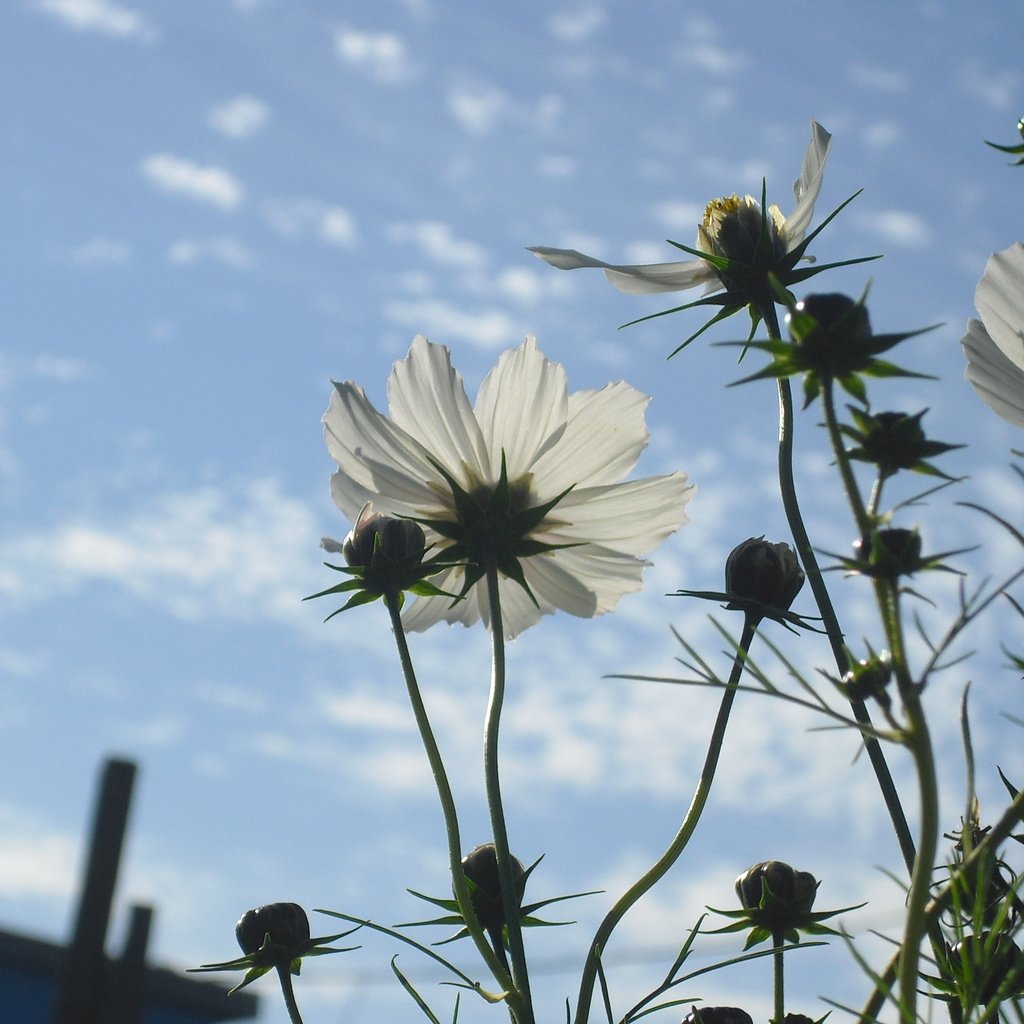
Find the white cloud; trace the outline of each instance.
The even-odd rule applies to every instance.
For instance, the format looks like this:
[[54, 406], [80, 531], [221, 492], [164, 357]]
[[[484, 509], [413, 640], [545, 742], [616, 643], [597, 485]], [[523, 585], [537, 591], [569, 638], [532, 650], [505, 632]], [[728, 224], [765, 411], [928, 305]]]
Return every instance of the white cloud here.
[[21, 809], [8, 805], [0, 805], [0, 891], [6, 899], [46, 898], [64, 901], [72, 896], [76, 881], [73, 867], [77, 862], [80, 843], [77, 837], [71, 834], [57, 831], [31, 819]]
[[446, 100], [449, 111], [458, 123], [471, 134], [482, 135], [492, 130], [499, 117], [507, 107], [508, 102], [506, 94], [496, 86], [478, 84], [458, 87], [450, 91]]
[[[658, 204], [655, 208], [655, 214], [662, 225], [666, 228], [674, 230], [685, 229], [689, 235], [695, 234], [697, 225], [702, 221], [704, 212], [703, 208], [695, 204], [681, 201], [668, 201]], [[686, 256], [681, 253], [681, 259]]]
[[243, 94], [215, 107], [210, 113], [208, 120], [213, 129], [231, 138], [240, 139], [249, 138], [264, 128], [269, 118], [269, 109], [266, 104], [251, 95]]
[[251, 250], [239, 241], [229, 236], [222, 236], [203, 240], [181, 239], [175, 242], [169, 247], [167, 255], [168, 261], [177, 265], [187, 265], [202, 261], [211, 260], [234, 269], [248, 269], [254, 265], [255, 257]]
[[105, 0], [39, 0], [39, 8], [59, 19], [67, 26], [77, 31], [89, 31], [112, 37], [137, 39], [144, 42], [153, 42], [157, 36], [155, 28], [138, 12]]
[[299, 618], [302, 594], [294, 582], [302, 577], [297, 567], [316, 560], [315, 539], [319, 534], [307, 505], [285, 495], [273, 480], [257, 480], [233, 490], [213, 487], [159, 496], [117, 521], [75, 519], [36, 533], [7, 538], [0, 548], [0, 603], [21, 607], [99, 581], [112, 581], [137, 598], [187, 620], [216, 615], [232, 619], [262, 616], [279, 620]]
[[127, 242], [102, 236], [96, 236], [72, 248], [69, 254], [70, 261], [75, 265], [84, 267], [121, 266], [129, 262], [132, 255], [131, 247]]
[[244, 194], [241, 184], [227, 170], [216, 166], [202, 166], [190, 160], [166, 153], [150, 155], [141, 162], [140, 169], [144, 176], [155, 186], [163, 191], [210, 204], [225, 210], [235, 209], [242, 203]]
[[41, 353], [32, 359], [31, 370], [36, 376], [64, 383], [78, 381], [88, 376], [90, 368], [86, 362], [78, 358]]
[[565, 178], [573, 176], [576, 171], [577, 163], [574, 157], [553, 154], [540, 158], [538, 168], [541, 174], [550, 178]]
[[874, 66], [858, 64], [848, 68], [847, 76], [853, 84], [878, 92], [893, 93], [899, 93], [906, 92], [910, 85], [910, 77], [906, 72], [887, 67]]
[[592, 36], [607, 23], [607, 13], [599, 6], [584, 6], [575, 11], [552, 15], [547, 22], [552, 35], [568, 43], [578, 43]]
[[916, 214], [905, 210], [891, 209], [858, 214], [856, 219], [859, 227], [866, 232], [879, 238], [884, 242], [906, 248], [924, 248], [932, 239], [932, 229], [925, 220]]
[[687, 61], [705, 71], [720, 76], [729, 76], [743, 68], [747, 63], [746, 55], [738, 51], [730, 51], [709, 41], [688, 44], [685, 51]]
[[329, 204], [315, 199], [276, 199], [263, 204], [262, 211], [266, 224], [279, 234], [291, 238], [300, 238], [312, 235], [329, 244], [347, 248], [356, 245], [359, 239], [359, 233], [354, 217], [345, 207]]
[[438, 221], [396, 223], [387, 228], [387, 237], [392, 241], [400, 244], [413, 243], [430, 261], [447, 266], [456, 266], [470, 269], [482, 266], [487, 262], [487, 251], [477, 243], [455, 238], [450, 224]]
[[376, 81], [392, 84], [404, 82], [413, 76], [413, 69], [404, 40], [399, 35], [389, 32], [366, 32], [348, 28], [337, 30], [335, 37], [335, 50], [338, 57], [348, 64], [363, 71]]
[[440, 299], [426, 299], [417, 301], [393, 300], [385, 305], [384, 314], [389, 320], [446, 344], [464, 341], [482, 349], [492, 350], [521, 340], [525, 332], [505, 311], [494, 308], [471, 312]]

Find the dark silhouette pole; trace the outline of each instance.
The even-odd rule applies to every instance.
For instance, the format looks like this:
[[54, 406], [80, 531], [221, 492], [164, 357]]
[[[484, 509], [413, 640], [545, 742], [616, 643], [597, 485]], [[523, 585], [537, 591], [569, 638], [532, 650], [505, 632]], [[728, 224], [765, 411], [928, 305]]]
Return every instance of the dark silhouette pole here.
[[102, 1024], [106, 967], [105, 944], [136, 770], [135, 763], [111, 758], [105, 765], [95, 811], [90, 848], [82, 882], [80, 899], [73, 935], [63, 956], [55, 999], [53, 1024]]

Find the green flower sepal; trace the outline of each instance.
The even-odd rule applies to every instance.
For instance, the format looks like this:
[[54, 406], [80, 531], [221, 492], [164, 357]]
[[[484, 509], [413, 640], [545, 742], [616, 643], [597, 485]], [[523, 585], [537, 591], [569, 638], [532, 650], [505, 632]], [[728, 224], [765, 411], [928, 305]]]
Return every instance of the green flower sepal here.
[[[508, 948], [508, 933], [503, 914], [500, 910], [500, 893], [490, 892], [467, 874], [466, 880], [480, 924], [487, 930], [495, 944]], [[522, 901], [528, 877], [544, 857], [540, 857], [520, 874], [517, 880], [518, 892], [516, 902], [520, 907], [520, 927], [556, 927], [576, 923], [571, 921], [548, 921], [534, 916], [537, 911], [552, 904], [596, 894], [598, 890], [549, 898], [523, 906]], [[410, 894], [445, 911], [444, 915], [426, 920], [407, 922], [394, 926], [398, 928], [449, 925], [460, 926], [454, 934], [433, 944], [442, 945], [467, 937], [469, 932], [456, 900], [430, 896], [408, 888]]]
[[413, 520], [388, 516], [373, 511], [372, 504], [368, 502], [362, 508], [351, 531], [342, 544], [325, 538], [321, 544], [330, 550], [342, 552], [348, 565], [324, 564], [329, 568], [352, 578], [303, 599], [309, 600], [333, 594], [352, 593], [346, 603], [327, 616], [327, 621], [343, 611], [384, 598], [390, 594], [396, 595], [399, 609], [404, 603], [405, 591], [420, 596], [448, 596], [457, 601], [461, 597], [442, 590], [429, 581], [428, 577], [460, 564], [440, 554], [424, 561], [427, 551], [423, 528]]
[[709, 907], [712, 912], [734, 919], [734, 923], [712, 930], [707, 934], [726, 934], [750, 929], [744, 947], [744, 951], [767, 940], [799, 943], [801, 931], [808, 935], [839, 935], [843, 934], [821, 923], [837, 915], [858, 909], [866, 904], [861, 904], [828, 911], [814, 912], [812, 908], [819, 883], [809, 872], [797, 871], [782, 861], [767, 861], [752, 866], [736, 880], [735, 888], [743, 907], [734, 911], [724, 911]]
[[[343, 938], [357, 930], [359, 926], [333, 935], [310, 937], [308, 922], [305, 912], [299, 905], [291, 903], [277, 903], [263, 906], [247, 912], [236, 925], [236, 936], [243, 949], [249, 947], [244, 956], [228, 961], [204, 965], [187, 970], [191, 973], [242, 970], [246, 972], [241, 982], [229, 991], [230, 996], [272, 970], [285, 971], [293, 975], [299, 975], [302, 961], [305, 957], [350, 951], [361, 947], [332, 947], [325, 945]], [[263, 939], [254, 938], [262, 931]]]
[[884, 479], [895, 475], [900, 469], [940, 477], [949, 481], [957, 480], [930, 464], [927, 460], [964, 446], [927, 440], [920, 423], [927, 409], [913, 415], [900, 412], [871, 413], [851, 405], [847, 407], [855, 425], [839, 425], [840, 432], [855, 444], [846, 451], [850, 458], [877, 465], [880, 478]]
[[526, 488], [509, 483], [505, 454], [503, 450], [499, 480], [492, 488], [481, 488], [475, 493], [467, 492], [439, 462], [430, 460], [450, 488], [455, 506], [455, 520], [421, 518], [416, 521], [452, 541], [442, 552], [447, 560], [464, 566], [465, 579], [457, 600], [461, 599], [485, 576], [488, 564], [492, 562], [500, 573], [518, 584], [538, 608], [538, 603], [526, 579], [519, 559], [578, 545], [582, 543], [551, 544], [529, 536], [576, 485], [571, 485], [552, 499], [537, 506], [520, 507], [527, 495]]
[[[1024, 165], [1024, 142], [1010, 146], [1006, 146], [986, 141], [986, 144], [995, 149], [1013, 155], [1019, 155], [1020, 159], [1016, 160], [1012, 166], [1020, 166]], [[1024, 139], [1024, 117], [1017, 122], [1017, 127], [1023, 141]]]
[[[866, 292], [856, 301], [840, 293], [812, 295], [797, 303], [786, 294], [785, 301], [789, 311], [787, 319], [791, 340], [728, 342], [722, 344], [755, 348], [769, 355], [773, 361], [762, 370], [734, 382], [731, 386], [762, 379], [778, 379], [803, 375], [804, 409], [811, 404], [825, 386], [837, 383], [850, 395], [866, 406], [867, 394], [862, 377], [886, 378], [899, 377], [935, 379], [929, 375], [906, 370], [877, 357], [904, 340], [933, 330], [936, 325], [913, 331], [874, 335], [864, 304]], [[783, 281], [776, 284], [781, 298]]]
[[[704, 213], [705, 234], [714, 240], [718, 252], [705, 251], [668, 239], [669, 244], [703, 260], [714, 268], [725, 290], [679, 306], [630, 321], [625, 326], [698, 307], [721, 307], [714, 316], [673, 350], [668, 358], [674, 356], [712, 326], [745, 308], [749, 310], [752, 323], [749, 338], [753, 336], [767, 309], [777, 301], [794, 301], [787, 289], [827, 270], [872, 261], [882, 257], [875, 255], [796, 269], [801, 261], [812, 261], [806, 254], [808, 246], [833, 219], [860, 194], [859, 190], [844, 201], [792, 250], [787, 252], [779, 244], [778, 233], [769, 215], [770, 208], [767, 204], [766, 181], [762, 179], [760, 211], [752, 216], [752, 210], [737, 196], [713, 201]], [[713, 214], [717, 229], [708, 234], [709, 220]]]
[[904, 528], [889, 528], [874, 531], [871, 535], [859, 539], [854, 545], [855, 556], [851, 558], [825, 552], [838, 559], [840, 566], [850, 573], [868, 576], [895, 584], [901, 576], [911, 576], [920, 571], [937, 570], [963, 576], [962, 572], [944, 564], [945, 559], [974, 550], [977, 546], [961, 549], [950, 550], [931, 555], [923, 555], [921, 537], [918, 531]]

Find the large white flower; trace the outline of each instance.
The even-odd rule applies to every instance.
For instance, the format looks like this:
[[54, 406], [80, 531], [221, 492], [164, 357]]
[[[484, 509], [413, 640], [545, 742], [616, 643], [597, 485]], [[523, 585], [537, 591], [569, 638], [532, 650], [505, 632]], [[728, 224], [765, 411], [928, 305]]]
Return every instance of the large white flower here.
[[[389, 417], [377, 411], [357, 384], [336, 382], [324, 420], [327, 447], [338, 468], [331, 481], [332, 496], [341, 511], [353, 521], [367, 500], [378, 512], [460, 526], [460, 505], [451, 482], [483, 506], [501, 483], [503, 460], [513, 514], [556, 502], [519, 542], [517, 560], [529, 592], [506, 574], [499, 581], [504, 631], [509, 639], [557, 608], [585, 618], [611, 611], [624, 594], [640, 589], [644, 555], [687, 521], [684, 509], [695, 490], [682, 473], [623, 482], [648, 440], [644, 414], [648, 398], [623, 381], [568, 395], [565, 370], [540, 354], [532, 337], [517, 349], [504, 352], [481, 386], [474, 406], [470, 405], [460, 375], [452, 368], [449, 350], [417, 336], [407, 357], [395, 364], [388, 382]], [[457, 604], [445, 597], [419, 597], [402, 613], [406, 627], [419, 631], [441, 621], [470, 623], [489, 620], [486, 588], [481, 580]], [[458, 594], [467, 580], [462, 566], [431, 578], [443, 590]], [[428, 527], [428, 540], [443, 551], [453, 541]]]
[[[718, 268], [701, 258], [662, 264], [632, 265], [610, 264], [574, 250], [539, 246], [529, 250], [546, 262], [560, 269], [601, 268], [610, 282], [624, 292], [638, 294], [678, 291], [704, 285], [707, 293], [729, 285]], [[813, 215], [815, 203], [820, 192], [824, 167], [830, 147], [831, 134], [812, 119], [810, 143], [805, 153], [799, 177], [794, 184], [796, 204], [787, 218], [774, 203], [769, 207], [764, 221], [768, 231], [762, 262], [771, 262], [776, 272], [789, 258], [794, 265], [803, 255], [800, 249]], [[695, 248], [702, 252], [751, 265], [751, 246], [757, 246], [762, 220], [761, 205], [753, 196], [732, 196], [711, 201], [707, 206], [702, 224], [698, 226]]]
[[1024, 244], [1018, 243], [990, 256], [975, 292], [975, 304], [981, 320], [969, 319], [966, 334], [961, 340], [968, 364], [964, 375], [984, 402], [1001, 417], [1018, 426], [1024, 427]]

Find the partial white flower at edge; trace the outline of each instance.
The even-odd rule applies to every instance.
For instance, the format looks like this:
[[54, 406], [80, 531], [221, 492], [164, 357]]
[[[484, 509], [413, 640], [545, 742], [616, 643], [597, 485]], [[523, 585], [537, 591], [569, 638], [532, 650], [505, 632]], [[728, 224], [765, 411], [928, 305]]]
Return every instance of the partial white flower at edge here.
[[[710, 263], [698, 258], [669, 263], [638, 265], [613, 265], [573, 250], [540, 246], [528, 248], [534, 255], [558, 269], [601, 268], [610, 282], [621, 291], [633, 294], [644, 294], [685, 290], [701, 285], [709, 292], [722, 289], [723, 282], [718, 272]], [[794, 184], [795, 206], [787, 218], [775, 203], [769, 207], [767, 220], [772, 236], [772, 249], [784, 254], [793, 252], [803, 240], [811, 221], [822, 183], [823, 172], [831, 141], [830, 133], [812, 119], [810, 142], [804, 156], [799, 177]], [[760, 203], [750, 195], [741, 198], [735, 196], [713, 201], [707, 205], [703, 223], [698, 226], [695, 248], [701, 251], [731, 257], [727, 238], [719, 238], [719, 231], [725, 219], [722, 206], [729, 207], [734, 199], [736, 206], [760, 212]]]
[[[546, 360], [531, 336], [518, 348], [504, 352], [481, 386], [474, 406], [470, 405], [460, 374], [452, 367], [449, 350], [417, 335], [406, 358], [396, 363], [388, 380], [389, 417], [378, 412], [355, 382], [336, 383], [324, 421], [328, 451], [339, 467], [331, 481], [332, 496], [339, 509], [353, 521], [368, 500], [378, 512], [399, 516], [457, 522], [456, 504], [439, 465], [470, 495], [487, 497], [499, 481], [503, 454], [516, 510], [540, 506], [573, 487], [527, 537], [546, 544], [573, 545], [521, 558], [520, 565], [537, 603], [512, 579], [499, 579], [504, 634], [510, 639], [558, 608], [585, 618], [612, 611], [623, 595], [641, 588], [644, 556], [687, 521], [685, 507], [695, 490], [682, 473], [624, 481], [648, 441], [644, 412], [649, 398], [622, 381], [569, 395], [564, 367]], [[423, 630], [440, 621], [488, 624], [490, 614], [483, 580], [458, 604], [444, 597], [418, 597], [402, 614], [407, 629]], [[461, 566], [430, 578], [442, 590], [458, 594], [465, 576]], [[427, 540], [442, 549], [448, 542], [428, 528]]]
[[1018, 242], [990, 257], [975, 292], [975, 304], [981, 320], [971, 319], [967, 326], [967, 332], [961, 341], [967, 360], [965, 376], [985, 403], [1001, 417], [1019, 427], [1024, 427], [1024, 244]]

